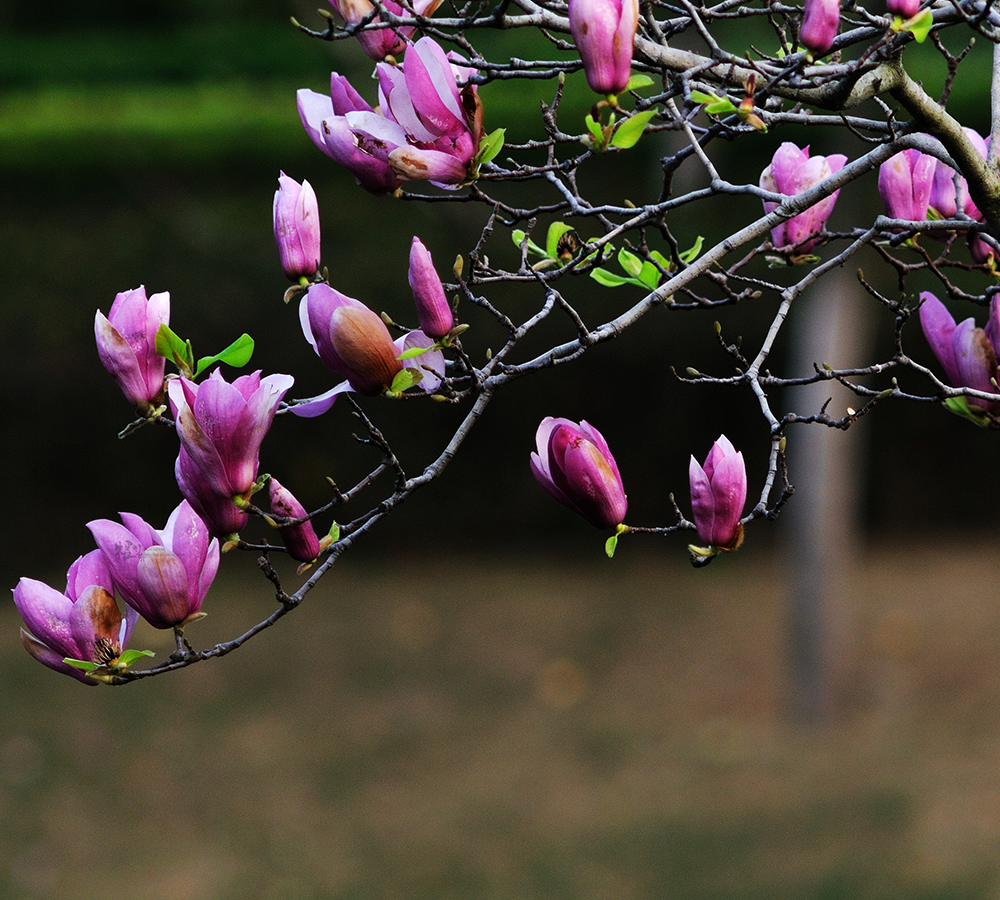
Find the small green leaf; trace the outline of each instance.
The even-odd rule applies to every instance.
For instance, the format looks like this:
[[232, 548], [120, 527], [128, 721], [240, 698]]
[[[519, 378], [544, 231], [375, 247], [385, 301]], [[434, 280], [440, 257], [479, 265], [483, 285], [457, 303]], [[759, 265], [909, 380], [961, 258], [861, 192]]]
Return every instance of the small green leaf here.
[[587, 128], [596, 144], [603, 146], [604, 142], [604, 135], [603, 130], [600, 124], [594, 120], [593, 116], [588, 113], [585, 117], [585, 123]]
[[718, 102], [710, 104], [704, 107], [706, 113], [715, 115], [728, 114], [736, 112], [737, 108], [729, 98], [724, 98]]
[[426, 353], [433, 349], [433, 347], [414, 347], [403, 352], [397, 359], [404, 361]]
[[[528, 252], [542, 257], [546, 256], [545, 250], [535, 243], [529, 238], [526, 245]], [[512, 232], [512, 238], [515, 244], [519, 249], [526, 240], [526, 234], [523, 230], [517, 229]]]
[[77, 660], [70, 658], [64, 658], [63, 661], [66, 664], [89, 673], [101, 667], [99, 664], [88, 661]]
[[649, 75], [643, 74], [637, 74], [631, 76], [624, 89], [626, 91], [632, 91], [655, 84], [654, 81]]
[[155, 338], [155, 349], [157, 353], [173, 363], [183, 371], [190, 372], [194, 369], [193, 352], [189, 342], [183, 340], [165, 324], [161, 324], [157, 330]]
[[710, 94], [697, 90], [692, 90], [690, 95], [693, 101], [699, 104], [714, 103], [720, 102], [722, 98], [714, 94]]
[[656, 110], [650, 110], [645, 112], [638, 113], [623, 121], [615, 133], [611, 141], [611, 145], [623, 149], [628, 149], [635, 145], [642, 135], [647, 124], [656, 114]]
[[400, 371], [394, 378], [389, 390], [390, 393], [395, 394], [401, 393], [405, 391], [422, 380], [422, 373], [415, 369], [406, 368]]
[[254, 340], [245, 333], [217, 355], [200, 359], [194, 374], [198, 376], [208, 367], [217, 362], [221, 362], [236, 368], [244, 367], [250, 360], [254, 349]]
[[619, 264], [631, 277], [638, 277], [643, 265], [643, 260], [635, 254], [623, 247], [619, 250], [618, 257]]
[[627, 284], [631, 284], [644, 287], [637, 279], [620, 276], [601, 268], [595, 268], [590, 273], [590, 277], [604, 287], [616, 287]]
[[479, 151], [477, 157], [476, 166], [488, 163], [494, 159], [502, 149], [504, 144], [505, 132], [505, 128], [498, 128], [481, 140]]
[[155, 652], [148, 650], [138, 650], [130, 649], [122, 652], [118, 659], [117, 665], [123, 667], [127, 667], [143, 657], [151, 657], [155, 656]]
[[670, 271], [674, 268], [672, 262], [657, 251], [650, 251], [650, 257], [661, 266], [664, 271]]
[[520, 229], [514, 229], [511, 233], [513, 243], [519, 248], [525, 240], [526, 232]]
[[943, 400], [943, 404], [948, 410], [957, 415], [968, 419], [981, 427], [985, 427], [990, 425], [990, 418], [985, 411], [978, 407], [972, 405], [966, 397], [954, 397]]
[[605, 546], [605, 551], [608, 557], [609, 558], [613, 558], [618, 542], [618, 534], [616, 533], [607, 539]]
[[931, 207], [929, 207], [927, 211], [926, 218], [927, 220], [934, 221], [942, 220], [944, 217], [939, 214], [936, 210]]
[[339, 540], [340, 534], [340, 525], [334, 521], [328, 533], [332, 543], [334, 543]]
[[695, 260], [701, 253], [704, 241], [703, 237], [699, 235], [692, 247], [680, 254], [680, 260], [686, 264], [689, 264]]
[[917, 43], [923, 43], [926, 39], [933, 26], [933, 16], [930, 9], [924, 9], [920, 14], [909, 20], [901, 26], [901, 30], [912, 33]]
[[562, 222], [553, 222], [548, 229], [546, 243], [545, 255], [550, 258], [554, 259], [558, 259], [558, 243], [560, 237], [567, 232], [574, 230], [572, 226]]
[[637, 277], [640, 282], [651, 290], [655, 289], [659, 284], [661, 278], [661, 274], [654, 264], [645, 260]]

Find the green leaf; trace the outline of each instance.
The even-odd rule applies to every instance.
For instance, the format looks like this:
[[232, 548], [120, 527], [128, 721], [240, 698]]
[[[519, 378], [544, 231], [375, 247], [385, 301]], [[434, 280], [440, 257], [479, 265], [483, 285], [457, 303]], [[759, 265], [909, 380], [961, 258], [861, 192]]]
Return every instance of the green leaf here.
[[605, 546], [605, 552], [609, 558], [613, 558], [618, 542], [618, 534], [616, 533], [607, 539]]
[[88, 661], [77, 660], [70, 658], [64, 658], [63, 662], [68, 665], [86, 672], [91, 672], [101, 667], [99, 664]]
[[[534, 243], [531, 239], [527, 239], [527, 249], [529, 253], [544, 257], [546, 256], [545, 250], [538, 245]], [[517, 229], [512, 232], [512, 237], [515, 244], [519, 249], [526, 239], [526, 234], [523, 230]]]
[[728, 114], [736, 112], [737, 108], [729, 98], [724, 98], [718, 102], [710, 104], [704, 107], [706, 113], [715, 115]]
[[558, 259], [558, 245], [559, 239], [565, 233], [573, 230], [573, 226], [567, 224], [563, 222], [553, 222], [548, 229], [546, 243], [545, 255], [550, 258], [554, 259]]
[[193, 354], [190, 342], [184, 341], [165, 324], [161, 324], [157, 330], [155, 338], [155, 349], [157, 353], [173, 363], [181, 370], [189, 372], [194, 369]]
[[900, 29], [912, 33], [917, 43], [923, 43], [926, 39], [933, 26], [933, 16], [930, 9], [925, 9], [918, 15], [904, 23]]
[[663, 270], [669, 272], [674, 268], [672, 262], [657, 251], [650, 251], [650, 257], [661, 266]]
[[194, 374], [198, 376], [208, 367], [217, 362], [221, 362], [236, 368], [244, 367], [251, 359], [255, 344], [253, 339], [245, 333], [217, 355], [200, 359]]
[[340, 534], [340, 525], [334, 521], [328, 533], [328, 535], [333, 543], [339, 540]]
[[604, 287], [617, 287], [626, 284], [633, 284], [642, 287], [644, 286], [637, 279], [623, 277], [601, 268], [595, 268], [590, 273], [590, 277]]
[[596, 144], [603, 147], [604, 141], [604, 135], [603, 130], [600, 124], [594, 120], [593, 116], [588, 113], [585, 117], [585, 124], [592, 137]]
[[481, 140], [479, 151], [477, 157], [476, 166], [488, 163], [494, 159], [502, 149], [504, 144], [505, 132], [505, 128], [498, 128]]
[[403, 352], [397, 359], [404, 361], [426, 353], [433, 349], [433, 347], [415, 347]]
[[418, 383], [422, 380], [422, 373], [415, 369], [407, 368], [397, 373], [389, 389], [389, 392], [395, 394], [401, 393]]
[[692, 247], [680, 254], [680, 260], [686, 264], [689, 264], [695, 260], [701, 253], [704, 241], [703, 237], [699, 235]]
[[122, 652], [118, 659], [117, 665], [123, 667], [127, 667], [143, 657], [151, 657], [155, 656], [155, 652], [148, 650], [138, 650], [130, 649]]
[[697, 90], [692, 90], [690, 95], [693, 101], [699, 104], [714, 103], [720, 102], [722, 98], [714, 94], [710, 94]]
[[619, 250], [618, 257], [619, 263], [628, 274], [633, 277], [638, 277], [642, 268], [643, 260], [623, 247]]
[[948, 410], [957, 415], [968, 419], [981, 427], [986, 427], [990, 425], [990, 419], [986, 412], [979, 407], [971, 405], [967, 397], [954, 397], [943, 400], [943, 404]]
[[637, 74], [631, 76], [624, 89], [626, 91], [632, 91], [655, 84], [654, 81], [649, 75], [643, 74]]
[[644, 261], [638, 276], [638, 280], [646, 287], [652, 290], [658, 286], [661, 278], [661, 274], [657, 268], [650, 262]]
[[656, 110], [650, 110], [645, 112], [638, 113], [623, 121], [616, 131], [611, 141], [611, 145], [623, 149], [628, 149], [635, 145], [642, 135], [647, 124], [656, 114]]

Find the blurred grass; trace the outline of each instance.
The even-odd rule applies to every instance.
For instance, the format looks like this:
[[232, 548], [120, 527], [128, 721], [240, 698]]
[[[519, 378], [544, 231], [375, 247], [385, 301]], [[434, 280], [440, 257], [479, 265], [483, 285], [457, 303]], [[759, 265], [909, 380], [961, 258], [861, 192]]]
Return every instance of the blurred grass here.
[[[226, 659], [125, 688], [86, 688], [37, 665], [11, 640], [0, 644], [0, 812], [10, 824], [0, 845], [0, 898], [90, 899], [99, 883], [138, 900], [373, 898], [417, 900], [838, 900], [975, 900], [992, 897], [1000, 873], [999, 668], [992, 637], [1000, 623], [996, 561], [979, 545], [959, 563], [932, 548], [890, 548], [856, 566], [841, 614], [851, 636], [838, 649], [840, 715], [823, 728], [799, 729], [784, 719], [783, 610], [778, 561], [757, 550], [695, 573], [682, 562], [683, 551], [655, 555], [635, 544], [608, 561], [420, 554], [364, 566], [346, 560], [294, 615]], [[190, 638], [199, 646], [228, 638], [268, 610], [271, 592], [247, 558], [233, 555]], [[169, 654], [167, 636], [145, 629], [131, 643]], [[16, 616], [8, 603], [2, 610], [3, 633], [14, 631]]]

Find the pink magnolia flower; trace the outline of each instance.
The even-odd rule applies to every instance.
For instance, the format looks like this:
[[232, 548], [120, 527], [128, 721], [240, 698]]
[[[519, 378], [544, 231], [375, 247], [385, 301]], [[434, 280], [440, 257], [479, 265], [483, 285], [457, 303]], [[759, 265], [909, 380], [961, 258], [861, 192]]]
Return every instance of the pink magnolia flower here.
[[100, 549], [76, 559], [68, 571], [66, 591], [62, 593], [35, 579], [21, 578], [13, 591], [15, 604], [28, 630], [21, 629], [21, 641], [28, 652], [44, 665], [91, 685], [100, 683], [81, 670], [62, 662], [67, 658], [111, 666], [115, 664], [126, 645], [138, 619], [138, 613], [128, 606], [123, 617], [114, 599], [114, 583]]
[[[364, 51], [369, 57], [377, 62], [383, 61], [387, 56], [396, 56], [402, 53], [414, 31], [415, 26], [401, 26], [397, 28], [366, 29], [358, 33], [357, 37]], [[374, 11], [376, 6], [368, 0], [329, 0], [347, 24], [357, 24]], [[416, 0], [412, 5], [413, 13], [419, 16], [431, 16], [440, 4], [441, 0]], [[399, 16], [407, 16], [411, 13], [394, 0], [380, 0], [380, 5], [393, 14]], [[378, 14], [372, 20], [373, 25], [382, 21]]]
[[308, 181], [298, 182], [281, 172], [279, 178], [279, 190], [274, 194], [273, 213], [274, 234], [284, 272], [291, 281], [298, 281], [302, 278], [311, 278], [317, 271], [320, 258], [320, 228], [318, 203], [315, 192]]
[[897, 15], [904, 19], [909, 19], [914, 17], [919, 10], [921, 0], [886, 0], [886, 7], [890, 15]]
[[281, 400], [294, 381], [290, 375], [276, 374], [261, 379], [259, 371], [238, 378], [230, 385], [216, 369], [208, 379], [198, 384], [183, 378], [170, 380], [168, 387], [169, 398], [181, 444], [181, 451], [175, 469], [181, 491], [201, 517], [207, 521], [216, 535], [226, 535], [237, 531], [246, 523], [246, 515], [234, 501], [246, 500], [257, 475], [259, 450]]
[[366, 395], [377, 395], [387, 388], [404, 365], [398, 360], [399, 353], [382, 319], [361, 302], [347, 296], [324, 284], [311, 286], [300, 304], [300, 322], [306, 339], [327, 366], [349, 380], [351, 390]]
[[417, 310], [421, 330], [431, 338], [440, 339], [450, 332], [454, 323], [454, 317], [443, 288], [441, 280], [436, 270], [430, 253], [418, 237], [414, 237], [411, 245], [408, 276]]
[[[991, 381], [1000, 377], [998, 370], [998, 357], [1000, 353], [1000, 300], [991, 300], [988, 322], [985, 329], [977, 327], [973, 318], [968, 318], [957, 324], [942, 302], [930, 292], [922, 292], [919, 312], [922, 329], [927, 340], [952, 386], [957, 388], [966, 387], [993, 394], [998, 392]], [[995, 416], [1000, 416], [1000, 403], [967, 397], [967, 402]]]
[[[809, 155], [809, 147], [802, 149], [790, 142], [783, 142], [775, 153], [769, 166], [765, 168], [760, 177], [760, 187], [771, 192], [794, 196], [814, 186], [842, 168], [847, 158], [841, 154], [834, 154], [827, 157]], [[838, 190], [800, 214], [793, 217], [772, 229], [772, 241], [776, 249], [795, 247], [798, 252], [805, 253], [812, 249], [817, 242], [811, 237], [821, 232], [832, 211], [838, 195]], [[765, 213], [773, 212], [779, 204], [772, 201], [763, 201]]]
[[921, 221], [926, 219], [937, 159], [913, 149], [908, 149], [897, 154], [882, 164], [879, 171], [878, 186], [886, 215], [892, 218]]
[[627, 511], [627, 500], [615, 460], [600, 432], [583, 420], [578, 424], [563, 418], [545, 417], [536, 431], [537, 452], [532, 453], [530, 459], [532, 472], [539, 483], [551, 496], [598, 528], [613, 528], [622, 522]]
[[624, 89], [630, 77], [634, 40], [638, 25], [639, 11], [638, 0], [569, 0], [568, 11], [571, 33], [582, 60], [589, 87], [598, 94], [618, 94]]
[[437, 43], [425, 36], [409, 49], [402, 68], [381, 63], [377, 67], [380, 101], [377, 113], [339, 75], [332, 76], [330, 101], [310, 91], [298, 91], [299, 113], [308, 134], [318, 147], [353, 172], [360, 184], [378, 194], [395, 190], [401, 180], [427, 180], [441, 187], [454, 188], [470, 180], [474, 176], [473, 166], [483, 136], [482, 107], [474, 84], [459, 89], [457, 82], [460, 73]]
[[220, 555], [218, 539], [210, 539], [208, 527], [185, 499], [171, 514], [163, 530], [155, 530], [136, 514], [120, 513], [123, 525], [104, 518], [87, 523], [102, 553], [115, 584], [127, 603], [155, 628], [179, 627], [201, 616], [201, 607], [218, 569]]
[[[930, 206], [943, 218], [954, 218], [960, 210], [971, 219], [981, 221], [983, 216], [969, 195], [967, 180], [954, 169], [939, 160], [935, 160], [935, 168], [929, 202]], [[983, 158], [987, 157], [989, 143], [972, 129], [967, 127], [962, 129]]]
[[107, 318], [99, 310], [95, 317], [95, 335], [99, 357], [106, 370], [112, 375], [126, 397], [142, 415], [146, 415], [162, 402], [166, 360], [155, 351], [155, 336], [160, 325], [169, 323], [170, 296], [166, 291], [147, 298], [144, 286], [135, 289], [117, 294]]
[[798, 41], [813, 55], [822, 56], [827, 52], [835, 39], [839, 27], [840, 13], [840, 0], [805, 0], [803, 20]]
[[[302, 563], [312, 563], [320, 553], [320, 542], [311, 521], [308, 520], [299, 524], [280, 527], [279, 533], [290, 557]], [[272, 476], [268, 483], [271, 513], [280, 517], [293, 518], [300, 518], [306, 515], [307, 511], [292, 493], [282, 485]]]
[[689, 475], [693, 515], [699, 539], [709, 547], [724, 550], [735, 550], [742, 541], [743, 529], [740, 520], [746, 499], [747, 480], [743, 456], [723, 434], [719, 436], [702, 467], [691, 455], [689, 466]]

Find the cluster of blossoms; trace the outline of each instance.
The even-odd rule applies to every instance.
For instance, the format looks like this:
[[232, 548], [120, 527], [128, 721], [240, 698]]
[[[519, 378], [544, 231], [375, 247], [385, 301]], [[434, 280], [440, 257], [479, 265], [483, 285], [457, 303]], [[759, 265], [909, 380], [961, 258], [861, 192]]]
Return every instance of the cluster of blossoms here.
[[473, 70], [451, 60], [434, 40], [424, 37], [409, 48], [402, 67], [378, 62], [379, 108], [374, 110], [343, 77], [333, 72], [329, 97], [305, 89], [298, 91], [298, 109], [305, 131], [319, 149], [352, 172], [359, 184], [375, 194], [393, 193], [404, 180], [426, 180], [441, 187], [455, 188], [474, 179], [479, 160], [480, 146], [484, 136], [482, 107], [475, 84], [466, 83]]
[[[618, 466], [602, 434], [586, 421], [575, 423], [568, 419], [545, 417], [536, 430], [536, 451], [530, 454], [531, 469], [537, 481], [551, 496], [598, 528], [616, 528], [619, 534], [632, 530], [623, 524], [628, 504]], [[741, 519], [747, 492], [747, 478], [743, 456], [723, 434], [714, 444], [703, 466], [691, 456], [689, 468], [690, 489], [694, 523], [699, 539], [705, 546], [691, 545], [689, 549], [696, 565], [703, 565], [718, 553], [735, 551], [744, 539]]]
[[[969, 195], [967, 180], [952, 167], [936, 158], [913, 149], [900, 152], [881, 166], [878, 180], [879, 192], [887, 215], [893, 218], [919, 222], [929, 218], [942, 219], [967, 218], [975, 222], [984, 222], [984, 217]], [[993, 248], [975, 233], [970, 233], [968, 241], [971, 255], [976, 264], [987, 264], [994, 255]], [[962, 131], [983, 159], [987, 158], [990, 142], [973, 129], [966, 127]], [[931, 237], [938, 236], [947, 240], [948, 234], [931, 232]]]

